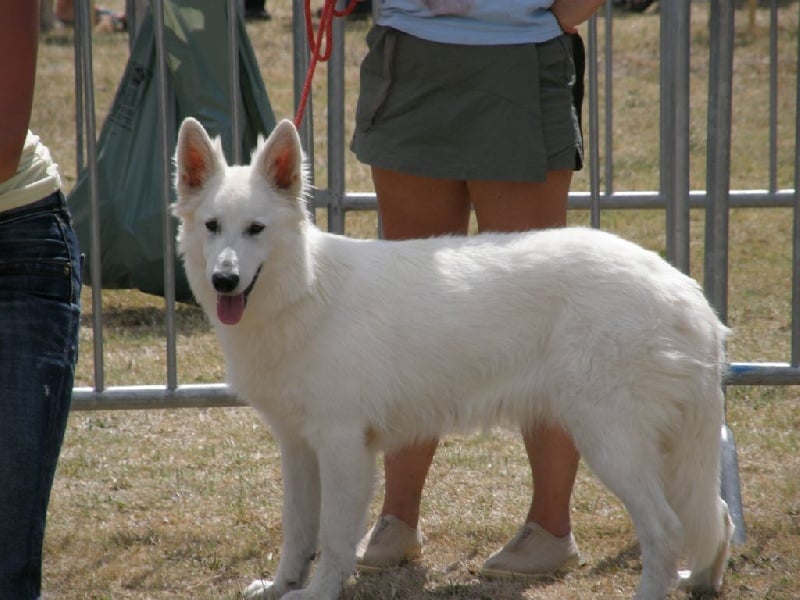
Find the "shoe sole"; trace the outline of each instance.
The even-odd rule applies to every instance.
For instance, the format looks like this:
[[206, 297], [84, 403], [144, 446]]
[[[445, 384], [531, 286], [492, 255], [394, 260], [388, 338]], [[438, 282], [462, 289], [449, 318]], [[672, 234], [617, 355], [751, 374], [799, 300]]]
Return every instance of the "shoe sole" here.
[[482, 568], [480, 571], [480, 575], [488, 579], [511, 579], [525, 581], [533, 581], [555, 577], [562, 575], [574, 568], [582, 565], [583, 563], [579, 556], [575, 556], [568, 559], [556, 569], [546, 572], [528, 573], [488, 568], [490, 569]]
[[369, 574], [375, 574], [403, 566], [418, 559], [421, 555], [421, 550], [417, 550], [408, 553], [402, 558], [400, 562], [382, 565], [377, 565], [366, 563], [359, 561], [356, 562], [356, 568], [360, 573]]

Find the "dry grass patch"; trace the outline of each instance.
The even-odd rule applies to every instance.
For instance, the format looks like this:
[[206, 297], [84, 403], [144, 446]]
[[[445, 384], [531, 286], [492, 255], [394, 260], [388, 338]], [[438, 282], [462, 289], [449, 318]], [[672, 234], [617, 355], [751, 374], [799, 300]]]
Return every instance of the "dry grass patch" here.
[[[62, 599], [234, 599], [253, 576], [273, 574], [279, 556], [281, 484], [278, 453], [270, 434], [249, 409], [180, 410], [72, 413], [53, 493], [45, 555], [45, 592]], [[373, 577], [356, 577], [343, 596], [348, 599], [584, 599], [629, 597], [641, 570], [630, 521], [620, 504], [585, 469], [580, 472], [573, 500], [575, 530], [587, 564], [564, 578], [532, 584], [483, 581], [477, 574], [481, 561], [506, 540], [519, 525], [529, 502], [530, 475], [521, 442], [516, 435], [496, 433], [445, 440], [439, 448], [424, 497], [425, 554], [419, 565]], [[749, 387], [730, 389], [728, 417], [738, 442], [748, 542], [734, 549], [723, 600], [800, 598], [800, 409], [797, 388]], [[735, 210], [731, 216], [731, 323], [737, 331], [729, 347], [734, 360], [787, 360], [789, 337], [790, 212], [785, 210]], [[658, 16], [615, 16], [614, 119], [615, 189], [656, 189], [658, 182], [657, 110]], [[163, 300], [135, 292], [104, 291], [106, 384], [164, 383], [165, 378]], [[744, 12], [737, 14], [733, 188], [766, 188], [766, 15], [761, 11], [757, 30], [748, 31]], [[48, 34], [41, 47], [33, 126], [51, 147], [62, 168], [67, 190], [75, 183], [72, 31]], [[276, 116], [293, 116], [289, 43], [291, 20], [289, 0], [268, 0], [273, 22], [247, 24]], [[780, 2], [779, 187], [792, 187], [798, 3]], [[224, 376], [219, 348], [199, 308], [181, 304], [177, 315], [180, 382], [219, 382]], [[705, 188], [706, 3], [693, 3], [692, 99], [692, 188]], [[109, 108], [128, 53], [124, 36], [94, 36], [98, 125]], [[603, 226], [661, 252], [664, 247], [664, 221], [662, 211], [607, 211], [602, 216]], [[351, 131], [366, 22], [347, 24], [346, 131]], [[316, 179], [325, 185], [325, 67], [315, 82]], [[77, 385], [92, 385], [90, 290], [86, 290]], [[702, 281], [702, 211], [692, 211], [692, 273]], [[347, 158], [347, 189], [371, 191], [370, 173], [343, 148]], [[349, 235], [375, 236], [375, 215], [351, 212], [346, 220]], [[574, 190], [588, 189], [587, 172], [577, 175]], [[571, 223], [586, 223], [586, 213], [571, 213]]]

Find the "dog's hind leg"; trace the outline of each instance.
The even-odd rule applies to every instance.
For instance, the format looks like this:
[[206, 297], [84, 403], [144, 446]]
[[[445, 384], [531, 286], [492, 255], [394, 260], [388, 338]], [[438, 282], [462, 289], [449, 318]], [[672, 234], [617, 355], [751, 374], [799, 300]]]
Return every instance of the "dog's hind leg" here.
[[366, 446], [363, 432], [346, 429], [335, 431], [329, 429], [318, 433], [315, 442], [319, 464], [321, 486], [320, 537], [320, 560], [307, 589], [291, 593], [287, 598], [291, 600], [335, 600], [339, 595], [345, 582], [354, 570], [357, 543], [364, 528], [367, 510], [372, 491], [375, 468], [375, 455]]
[[[572, 431], [581, 454], [597, 476], [623, 503], [631, 516], [640, 544], [643, 570], [635, 598], [639, 600], [657, 600], [665, 598], [677, 579], [677, 568], [681, 547], [681, 528], [679, 520], [667, 501], [660, 478], [662, 472], [657, 444], [657, 434], [652, 431], [643, 431], [641, 425], [623, 424], [619, 418], [605, 430], [592, 428], [588, 431]], [[610, 423], [607, 418], [599, 417], [594, 423]]]
[[653, 475], [647, 479], [643, 478], [627, 482], [633, 487], [638, 487], [632, 493], [628, 490], [621, 492], [620, 497], [628, 510], [634, 523], [641, 550], [642, 572], [635, 598], [639, 600], [652, 600], [666, 598], [677, 579], [677, 568], [680, 551], [681, 528], [679, 520], [667, 502], [659, 483]]
[[712, 562], [706, 569], [681, 571], [679, 585], [681, 589], [696, 594], [704, 594], [715, 593], [720, 590], [729, 554], [729, 549], [735, 528], [729, 513], [727, 505], [723, 500], [719, 499], [721, 517], [723, 522], [721, 539], [720, 539]]
[[319, 470], [315, 451], [303, 440], [296, 437], [280, 436], [281, 462], [284, 490], [284, 496], [282, 520], [283, 528], [283, 544], [279, 563], [274, 581], [255, 580], [245, 591], [245, 597], [249, 599], [266, 599], [279, 598], [289, 591], [299, 589], [304, 585], [317, 552], [320, 500]]

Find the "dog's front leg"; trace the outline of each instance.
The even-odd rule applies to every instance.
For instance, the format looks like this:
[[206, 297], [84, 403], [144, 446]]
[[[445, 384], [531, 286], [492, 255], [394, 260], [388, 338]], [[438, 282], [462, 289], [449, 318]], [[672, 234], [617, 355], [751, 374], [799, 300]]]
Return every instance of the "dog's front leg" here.
[[373, 484], [375, 460], [374, 453], [366, 448], [363, 432], [350, 430], [337, 431], [327, 431], [321, 434], [318, 447], [318, 459], [322, 490], [320, 533], [320, 556], [319, 563], [307, 589], [286, 595], [287, 600], [334, 600], [338, 598], [345, 582], [354, 570], [356, 546], [363, 529]]
[[281, 555], [274, 582], [259, 580], [254, 581], [245, 592], [245, 597], [249, 599], [276, 599], [293, 590], [297, 590], [304, 585], [317, 551], [320, 507], [320, 487], [319, 470], [316, 454], [303, 439], [291, 436], [281, 436], [280, 441], [284, 495], [282, 519], [283, 531], [283, 542]]

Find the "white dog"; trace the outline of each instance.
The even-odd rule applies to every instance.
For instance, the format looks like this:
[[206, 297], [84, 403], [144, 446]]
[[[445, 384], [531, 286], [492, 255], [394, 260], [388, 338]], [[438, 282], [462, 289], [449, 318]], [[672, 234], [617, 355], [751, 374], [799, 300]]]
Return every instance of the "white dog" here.
[[[186, 118], [180, 130], [176, 154], [177, 215], [181, 221], [178, 243], [192, 291], [207, 313], [222, 344], [231, 388], [265, 417], [280, 444], [285, 489], [282, 554], [273, 582], [255, 581], [245, 593], [250, 598], [336, 599], [351, 573], [372, 490], [376, 452], [393, 452], [408, 444], [452, 432], [504, 426], [520, 431], [545, 420], [569, 431], [588, 466], [627, 507], [640, 540], [643, 568], [636, 598], [663, 599], [676, 582], [681, 556], [691, 568], [683, 583], [692, 590], [717, 590], [721, 586], [733, 526], [718, 491], [725, 329], [696, 284], [653, 253], [607, 233], [586, 229], [566, 229], [514, 235], [498, 234], [398, 242], [355, 240], [318, 231], [306, 213], [304, 160], [295, 128], [284, 120], [254, 153], [251, 166], [227, 166], [218, 140], [212, 141], [198, 121]], [[318, 550], [320, 560], [307, 588], [303, 588]]]

